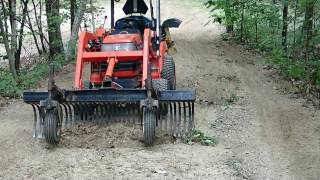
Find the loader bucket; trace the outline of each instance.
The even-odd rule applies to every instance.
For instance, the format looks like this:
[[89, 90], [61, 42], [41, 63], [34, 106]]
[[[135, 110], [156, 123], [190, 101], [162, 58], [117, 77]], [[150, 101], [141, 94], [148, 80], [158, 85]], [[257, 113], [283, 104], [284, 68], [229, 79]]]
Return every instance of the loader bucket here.
[[[58, 102], [59, 112], [61, 112], [61, 123], [62, 129], [68, 128], [75, 124], [88, 122], [100, 125], [123, 122], [126, 123], [142, 124], [141, 102], [147, 98], [147, 90], [124, 90], [102, 89], [98, 89], [96, 90], [81, 90], [63, 91], [62, 97], [57, 98]], [[158, 91], [157, 94], [156, 100], [158, 100], [157, 117], [157, 128], [168, 132], [168, 133], [177, 137], [183, 136], [194, 129], [194, 103], [196, 96], [195, 90], [167, 90], [165, 91]], [[32, 106], [34, 111], [34, 125], [33, 138], [44, 138], [44, 120], [47, 109], [42, 107], [41, 102], [45, 101], [48, 97], [48, 92], [35, 92], [29, 91], [23, 93], [23, 100]]]

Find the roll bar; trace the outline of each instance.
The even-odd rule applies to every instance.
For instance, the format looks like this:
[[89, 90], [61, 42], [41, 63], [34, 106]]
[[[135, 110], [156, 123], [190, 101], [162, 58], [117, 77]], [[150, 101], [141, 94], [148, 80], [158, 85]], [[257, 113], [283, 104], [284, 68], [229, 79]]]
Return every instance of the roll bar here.
[[[161, 5], [160, 0], [156, 0], [156, 18], [154, 18], [153, 4], [152, 1], [154, 0], [148, 0], [150, 1], [150, 5], [152, 20], [154, 20], [156, 23], [156, 27], [157, 45], [157, 53], [159, 56], [159, 47], [161, 39], [160, 40], [161, 34], [161, 27], [160, 29], [161, 23], [161, 14], [160, 9], [161, 11]], [[115, 26], [115, 1], [118, 2], [120, 1], [118, 0], [111, 0], [111, 28], [113, 29]], [[137, 0], [132, 1], [135, 3], [137, 3]], [[141, 0], [139, 1], [143, 1], [145, 0]]]

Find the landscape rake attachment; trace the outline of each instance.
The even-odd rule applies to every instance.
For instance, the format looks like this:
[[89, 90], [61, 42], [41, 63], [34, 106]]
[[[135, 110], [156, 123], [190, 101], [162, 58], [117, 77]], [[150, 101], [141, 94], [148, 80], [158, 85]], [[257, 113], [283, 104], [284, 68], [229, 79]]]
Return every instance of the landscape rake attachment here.
[[[74, 86], [74, 90], [64, 90], [57, 87], [53, 78], [54, 74], [53, 66], [51, 66], [48, 83], [48, 92], [27, 91], [23, 93], [23, 100], [32, 106], [34, 111], [34, 127], [33, 138], [45, 138], [50, 145], [59, 143], [62, 131], [76, 124], [83, 123], [92, 123], [100, 125], [105, 125], [115, 123], [129, 123], [138, 124], [143, 127], [144, 141], [145, 145], [151, 145], [155, 138], [156, 129], [161, 129], [176, 137], [184, 136], [194, 129], [194, 104], [196, 97], [195, 90], [176, 90], [176, 83], [175, 64], [173, 59], [168, 53], [169, 49], [174, 47], [174, 43], [169, 37], [169, 28], [180, 26], [181, 21], [177, 19], [168, 19], [160, 26], [160, 0], [157, 0], [157, 18], [153, 18], [153, 9], [152, 0], [150, 1], [151, 19], [144, 16], [148, 11], [148, 7], [143, 0], [127, 0], [122, 11], [129, 16], [119, 19], [114, 25], [114, 0], [111, 0], [111, 7], [111, 30], [107, 31], [102, 27], [96, 29], [95, 33], [81, 32], [79, 38]], [[89, 81], [83, 81], [82, 73], [85, 63], [90, 63], [91, 67]]]

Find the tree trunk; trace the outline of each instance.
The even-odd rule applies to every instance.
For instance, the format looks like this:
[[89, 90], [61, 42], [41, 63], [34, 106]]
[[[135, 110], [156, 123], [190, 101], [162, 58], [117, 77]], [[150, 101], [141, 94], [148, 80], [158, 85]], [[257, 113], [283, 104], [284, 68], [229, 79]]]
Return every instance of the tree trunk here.
[[95, 32], [96, 30], [95, 22], [94, 11], [93, 1], [91, 0], [90, 1], [90, 9], [91, 13], [92, 25], [92, 31]]
[[287, 56], [288, 48], [287, 41], [288, 37], [287, 39], [288, 25], [288, 0], [285, 0], [283, 6], [284, 4], [283, 9], [283, 19], [282, 36], [282, 42], [283, 50], [286, 56]]
[[309, 61], [310, 59], [310, 55], [312, 51], [312, 47], [311, 43], [313, 34], [313, 22], [314, 8], [316, 0], [307, 0], [306, 3], [304, 26], [303, 30], [304, 36], [304, 52], [305, 58], [304, 56], [305, 61], [305, 65], [307, 84], [307, 88], [306, 93], [309, 93], [310, 89], [311, 80], [311, 69]]
[[297, 17], [297, 13], [299, 0], [296, 0], [295, 3], [294, 18], [293, 33], [293, 37], [294, 35], [293, 40], [294, 46], [296, 43], [296, 31]]
[[60, 5], [58, 0], [45, 0], [46, 6], [46, 13], [48, 29], [49, 45], [50, 50], [49, 50], [51, 58], [58, 54], [62, 54], [63, 52], [63, 45], [60, 27], [61, 21], [59, 11]]
[[34, 10], [34, 14], [36, 22], [36, 27], [37, 25], [39, 35], [42, 48], [42, 50], [45, 54], [47, 51], [45, 43], [46, 40], [44, 35], [41, 21], [42, 11], [42, 0], [39, 1], [39, 15], [37, 12], [37, 8], [35, 3], [34, 0], [32, 0], [32, 2]]
[[2, 20], [0, 20], [0, 31], [2, 35], [3, 39], [3, 43], [4, 43], [7, 55], [8, 56], [9, 66], [10, 71], [14, 79], [17, 80], [18, 78], [18, 76], [15, 67], [15, 58], [14, 53], [10, 47], [8, 34], [7, 33], [4, 29], [9, 27], [5, 27], [5, 22], [4, 24]]
[[226, 0], [226, 6], [225, 10], [226, 20], [226, 27], [227, 33], [233, 33], [234, 29], [234, 27], [232, 17], [232, 10], [233, 6], [231, 2], [230, 1], [232, 0]]
[[22, 47], [24, 35], [24, 29], [26, 18], [26, 16], [28, 12], [28, 4], [29, 0], [21, 0], [21, 5], [23, 5], [22, 18], [21, 22], [19, 35], [18, 38], [18, 44], [17, 48], [15, 52], [15, 66], [17, 73], [18, 74], [19, 74], [20, 68], [20, 63], [21, 65], [20, 59]]
[[310, 58], [310, 52], [312, 51], [312, 47], [311, 43], [313, 34], [313, 21], [314, 9], [315, 1], [317, 0], [307, 0], [306, 5], [305, 19], [304, 24], [304, 43], [305, 55], [305, 59], [307, 62]]
[[244, 35], [244, 19], [245, 7], [245, 3], [246, 2], [242, 1], [242, 5], [241, 18], [241, 25], [240, 29], [241, 27], [240, 32], [240, 40], [243, 41]]
[[37, 49], [39, 55], [40, 54], [41, 56], [42, 52], [39, 46], [36, 34], [35, 35], [35, 31], [33, 27], [33, 24], [32, 24], [29, 12], [27, 12], [27, 15], [29, 27], [33, 38]]
[[74, 22], [72, 26], [71, 36], [69, 41], [68, 44], [65, 59], [66, 61], [70, 61], [75, 54], [76, 48], [75, 50], [78, 36], [79, 29], [85, 12], [87, 1], [88, 0], [82, 0], [79, 5], [79, 7], [76, 12]]
[[72, 30], [75, 17], [76, 7], [76, 0], [70, 0], [70, 15], [71, 19], [70, 17], [71, 21], [70, 25], [71, 27], [71, 32]]

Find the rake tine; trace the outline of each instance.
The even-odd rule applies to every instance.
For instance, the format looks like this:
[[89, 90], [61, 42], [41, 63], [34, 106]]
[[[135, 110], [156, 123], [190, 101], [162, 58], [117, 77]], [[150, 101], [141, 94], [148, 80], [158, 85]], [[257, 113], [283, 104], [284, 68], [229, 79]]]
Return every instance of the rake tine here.
[[81, 108], [82, 116], [82, 121], [86, 121], [87, 120], [87, 116], [88, 112], [87, 113], [88, 110], [85, 103], [82, 103], [81, 106], [82, 110]]
[[161, 102], [160, 101], [158, 115], [157, 121], [157, 125], [161, 130], [162, 128], [162, 124], [163, 112], [162, 114], [163, 110], [163, 103]]
[[103, 103], [98, 103], [97, 110], [96, 108], [97, 119], [96, 117], [95, 122], [99, 125], [101, 125], [103, 115], [103, 111], [104, 105]]
[[91, 116], [90, 114], [91, 121], [93, 121], [94, 122], [96, 117], [95, 116], [95, 112], [96, 104], [94, 103], [90, 103], [91, 109]]
[[119, 104], [119, 114], [120, 122], [121, 122], [125, 123], [126, 121], [127, 109], [126, 111], [127, 106], [123, 104]]
[[191, 116], [192, 124], [192, 131], [195, 127], [194, 120], [194, 102], [190, 103], [192, 104], [192, 118]]
[[67, 127], [68, 119], [68, 112], [67, 107], [63, 104], [60, 105], [62, 106], [64, 111], [63, 110], [64, 114], [64, 120], [62, 121], [65, 121], [61, 123], [65, 125], [64, 126], [63, 128], [66, 128]]
[[72, 116], [71, 108], [69, 104], [65, 104], [65, 105], [67, 109], [68, 114], [67, 112], [68, 120], [67, 124], [66, 122], [66, 126], [68, 129], [71, 122], [72, 124], [72, 119], [73, 121]]
[[173, 117], [174, 118], [172, 105], [173, 104], [169, 103], [170, 113], [170, 132], [172, 135], [173, 129], [173, 119], [174, 121]]
[[79, 114], [78, 105], [77, 104], [73, 104], [74, 116], [74, 123], [76, 123], [77, 122], [79, 118]]
[[91, 116], [93, 123], [95, 121], [97, 117], [96, 116], [96, 112], [97, 104], [92, 102], [91, 104], [92, 108], [91, 113], [92, 114]]
[[85, 114], [85, 118], [84, 121], [88, 121], [89, 119], [90, 108], [87, 103], [84, 103]]
[[85, 103], [84, 106], [85, 104], [86, 113], [86, 117], [85, 121], [89, 121], [88, 122], [90, 121], [91, 111], [91, 107], [89, 103]]
[[77, 109], [76, 104], [71, 104], [73, 113], [73, 116], [72, 125], [76, 124], [77, 116]]
[[82, 122], [83, 120], [82, 124], [85, 120], [86, 122], [87, 116], [87, 108], [86, 108], [84, 103], [81, 103], [81, 105], [82, 111], [81, 109], [82, 115]]
[[110, 115], [110, 122], [112, 123], [116, 123], [117, 122], [116, 115], [116, 105], [112, 103], [109, 103]]
[[184, 117], [183, 128], [184, 134], [186, 131], [187, 117], [186, 106], [186, 102], [183, 102], [184, 111], [183, 109], [184, 113]]
[[107, 108], [107, 104], [104, 103], [102, 107], [103, 107], [102, 110], [102, 121], [100, 121], [104, 124], [108, 124], [107, 113], [108, 109]]
[[176, 103], [172, 103], [174, 104], [174, 115], [173, 128], [173, 132], [172, 132], [175, 136], [175, 132], [177, 128], [176, 125], [177, 127], [177, 112], [178, 114], [177, 109]]
[[38, 104], [37, 106], [39, 114], [39, 124], [38, 128], [39, 132], [38, 138], [43, 138], [43, 130], [44, 116], [44, 111]]
[[169, 103], [165, 102], [164, 106], [165, 104], [164, 108], [166, 109], [167, 113], [164, 120], [164, 127], [167, 132], [168, 128], [168, 118], [170, 118], [169, 113], [170, 113], [169, 110]]
[[101, 108], [100, 106], [101, 110], [101, 115], [100, 124], [101, 126], [104, 125], [104, 122], [105, 118], [104, 120], [105, 115], [104, 117], [105, 112], [104, 105], [105, 104], [101, 103]]
[[108, 109], [109, 113], [108, 111], [109, 118], [109, 122], [112, 123], [114, 122], [113, 114], [114, 112], [114, 106], [113, 105], [109, 103], [108, 105]]
[[105, 110], [105, 118], [104, 116], [105, 120], [106, 124], [112, 123], [110, 121], [111, 118], [110, 117], [110, 105], [109, 104], [105, 104], [104, 106]]
[[98, 125], [100, 126], [104, 124], [105, 122], [104, 123], [104, 118], [106, 111], [106, 104], [104, 103], [99, 103], [98, 113], [97, 114], [98, 116], [96, 120]]
[[132, 110], [132, 105], [133, 104], [129, 103], [126, 108], [127, 112], [127, 120], [126, 118], [127, 123], [132, 123], [132, 119], [133, 115]]
[[129, 108], [131, 108], [131, 104], [128, 104], [125, 109], [124, 109], [126, 113], [125, 114], [124, 119], [125, 123], [129, 123], [131, 120], [131, 116], [130, 118], [131, 112], [130, 113], [131, 109]]
[[120, 123], [124, 121], [123, 116], [125, 112], [123, 106], [122, 108], [122, 104], [118, 104], [118, 113], [119, 121]]
[[116, 114], [118, 118], [118, 122], [121, 123], [122, 121], [122, 117], [123, 111], [121, 110], [123, 110], [120, 103], [117, 103], [117, 114]]
[[32, 104], [32, 106], [34, 114], [34, 120], [33, 124], [34, 122], [33, 127], [34, 125], [33, 132], [33, 138], [37, 138], [38, 135], [37, 130], [37, 117], [38, 119], [37, 114], [37, 110], [34, 104]]
[[142, 114], [141, 110], [140, 105], [141, 104], [137, 103], [135, 108], [134, 109], [135, 113], [137, 116], [135, 118], [135, 123], [138, 123], [136, 124], [140, 123], [141, 126], [142, 124]]
[[125, 116], [123, 116], [124, 122], [126, 123], [130, 122], [130, 118], [131, 120], [130, 115], [130, 106], [131, 106], [129, 103], [128, 106], [127, 104], [125, 108], [122, 109], [125, 111]]
[[190, 102], [188, 102], [189, 108], [189, 120], [188, 129], [188, 133], [192, 131], [192, 123], [193, 125], [192, 120], [192, 112], [193, 114], [192, 110], [193, 112], [192, 104], [191, 106]]
[[182, 106], [181, 108], [181, 104], [182, 103], [178, 102], [178, 107], [179, 111], [178, 115], [179, 119], [178, 117], [177, 128], [177, 136], [180, 136], [181, 132], [181, 124], [182, 118], [181, 117], [182, 115], [181, 110]]
[[83, 108], [81, 103], [79, 103], [78, 106], [79, 120], [81, 123], [83, 121], [84, 117]]
[[119, 123], [120, 119], [119, 121], [119, 115], [118, 117], [119, 113], [119, 108], [117, 103], [116, 102], [115, 108], [115, 112], [114, 116], [115, 116], [116, 123]]
[[101, 110], [101, 114], [100, 125], [103, 125], [104, 123], [104, 116], [105, 112], [104, 105], [105, 104], [101, 103], [100, 110]]
[[103, 121], [103, 117], [104, 105], [102, 102], [100, 105], [99, 103], [98, 116], [99, 116], [97, 120], [98, 125], [99, 125], [103, 124], [101, 122]]
[[99, 114], [98, 121], [103, 121], [103, 114], [105, 106], [105, 103], [99, 103], [99, 109], [98, 116]]
[[137, 124], [138, 123], [140, 118], [139, 109], [140, 108], [138, 104], [137, 103], [133, 103], [132, 106], [132, 113], [133, 117], [132, 117], [134, 125], [135, 124]]

